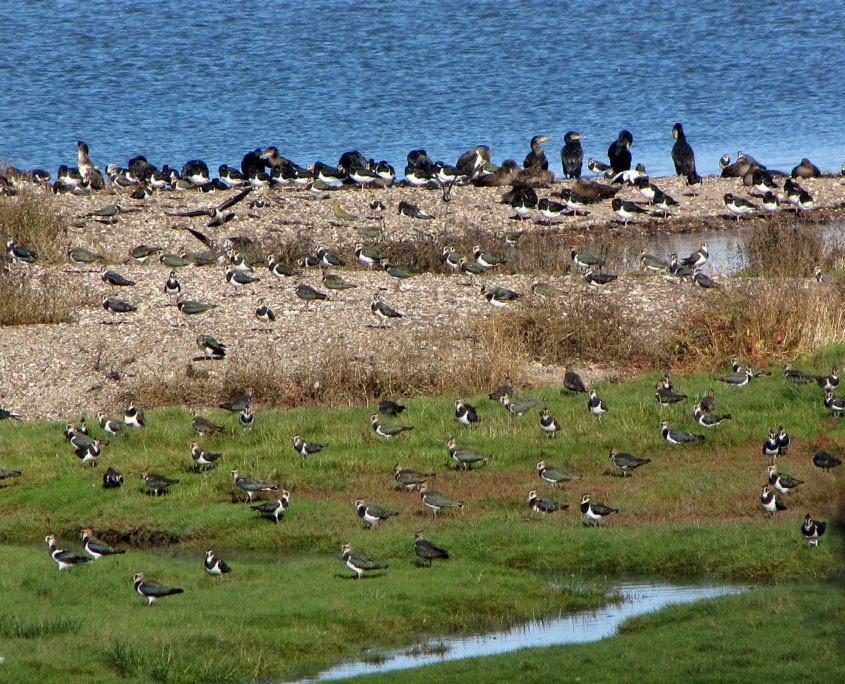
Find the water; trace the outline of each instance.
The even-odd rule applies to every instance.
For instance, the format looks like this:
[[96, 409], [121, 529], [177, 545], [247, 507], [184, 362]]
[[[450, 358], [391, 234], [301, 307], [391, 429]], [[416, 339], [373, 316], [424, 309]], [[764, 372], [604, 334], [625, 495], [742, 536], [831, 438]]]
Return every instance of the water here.
[[356, 147], [369, 157], [388, 159], [400, 173], [408, 150], [423, 146], [433, 158], [454, 162], [460, 153], [477, 144], [491, 145], [495, 162], [511, 157], [522, 163], [533, 134], [554, 134], [546, 147], [554, 171], [560, 172], [559, 152], [564, 132], [571, 129], [586, 135], [585, 155], [602, 159], [621, 127], [633, 131], [633, 154], [653, 175], [671, 174], [671, 126], [683, 121], [702, 173], [715, 173], [720, 154], [746, 151], [770, 166], [789, 169], [806, 155], [823, 169], [838, 169], [843, 161], [842, 93], [845, 89], [841, 55], [843, 22], [840, 2], [681, 3], [672, 0], [622, 4], [613, 0], [563, 4], [550, 0], [519, 3], [424, 0], [383, 2], [225, 3], [213, 7], [186, 0], [146, 3], [124, 0], [5, 0], [0, 39], [0, 159], [21, 167], [75, 165], [76, 140], [86, 140], [99, 167], [143, 153], [157, 166], [201, 157], [214, 169], [221, 163], [238, 164], [244, 153], [258, 146], [277, 145], [284, 155], [302, 163], [323, 160], [335, 163], [342, 152]]
[[[430, 642], [417, 649], [421, 654], [411, 654], [401, 651], [384, 654], [385, 660], [379, 663], [352, 662], [337, 666], [323, 672], [315, 678], [302, 681], [310, 682], [341, 679], [362, 675], [422, 666], [443, 661], [498, 654], [525, 648], [534, 648], [571, 643], [581, 643], [600, 640], [614, 635], [619, 624], [627, 618], [661, 609], [670, 604], [686, 603], [719, 596], [744, 592], [750, 588], [745, 586], [677, 585], [653, 583], [625, 583], [614, 587], [625, 599], [622, 603], [546, 621], [533, 621], [506, 631], [486, 635], [443, 639]], [[436, 653], [424, 653], [433, 647]]]

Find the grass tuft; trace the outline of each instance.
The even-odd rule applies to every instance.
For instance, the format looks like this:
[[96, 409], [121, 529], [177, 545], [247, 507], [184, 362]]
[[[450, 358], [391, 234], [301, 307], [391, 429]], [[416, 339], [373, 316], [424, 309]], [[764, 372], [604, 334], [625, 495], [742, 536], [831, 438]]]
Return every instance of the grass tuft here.
[[0, 326], [64, 323], [68, 321], [75, 307], [80, 301], [79, 293], [74, 291], [58, 274], [53, 275], [45, 274], [37, 278], [27, 272], [0, 272]]
[[54, 263], [64, 262], [65, 258], [63, 237], [66, 231], [60, 216], [34, 194], [26, 192], [13, 196], [0, 195], [0, 237], [4, 247], [10, 239], [37, 253], [42, 261]]
[[746, 234], [741, 250], [748, 266], [748, 274], [757, 277], [804, 278], [813, 276], [816, 266], [826, 271], [841, 269], [845, 263], [845, 246], [838, 240], [824, 235], [822, 227], [812, 223], [804, 223], [792, 224], [774, 221], [770, 221], [753, 229]]
[[31, 621], [27, 622], [17, 617], [10, 615], [1, 615], [0, 620], [0, 638], [7, 639], [38, 639], [75, 633], [81, 625], [81, 619], [61, 616], [50, 617], [39, 621]]

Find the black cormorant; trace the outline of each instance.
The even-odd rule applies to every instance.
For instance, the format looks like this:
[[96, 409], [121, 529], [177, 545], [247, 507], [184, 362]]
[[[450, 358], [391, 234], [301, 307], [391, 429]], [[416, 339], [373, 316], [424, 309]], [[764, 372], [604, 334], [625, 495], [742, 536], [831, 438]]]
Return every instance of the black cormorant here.
[[630, 151], [630, 147], [633, 141], [632, 134], [626, 130], [622, 130], [619, 134], [617, 140], [612, 143], [608, 150], [608, 155], [612, 170], [616, 174], [630, 169], [632, 158]]
[[570, 131], [565, 134], [564, 139], [564, 146], [561, 150], [561, 157], [563, 173], [565, 178], [580, 178], [582, 168], [583, 156], [583, 150], [580, 142], [581, 136], [576, 132]]
[[672, 134], [676, 141], [672, 148], [671, 155], [675, 166], [676, 174], [680, 176], [688, 176], [696, 173], [695, 164], [694, 152], [692, 148], [686, 140], [682, 125], [681, 123], [676, 123], [672, 129]]

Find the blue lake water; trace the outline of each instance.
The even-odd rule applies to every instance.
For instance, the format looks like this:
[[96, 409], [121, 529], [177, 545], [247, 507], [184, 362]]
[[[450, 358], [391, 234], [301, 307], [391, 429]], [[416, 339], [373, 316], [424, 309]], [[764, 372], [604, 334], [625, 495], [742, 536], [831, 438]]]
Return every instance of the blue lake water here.
[[55, 171], [60, 163], [75, 165], [76, 140], [86, 140], [98, 167], [142, 153], [156, 166], [200, 157], [216, 168], [219, 163], [238, 164], [245, 151], [273, 144], [296, 162], [336, 161], [342, 152], [356, 147], [367, 156], [389, 160], [401, 175], [407, 151], [424, 146], [432, 158], [454, 162], [460, 153], [477, 144], [491, 145], [495, 162], [511, 157], [522, 163], [533, 134], [553, 134], [546, 147], [554, 171], [560, 172], [559, 149], [567, 129], [585, 134], [585, 156], [606, 159], [606, 149], [622, 127], [634, 133], [633, 157], [656, 176], [671, 173], [671, 126], [681, 120], [696, 154], [700, 173], [716, 173], [719, 155], [743, 150], [769, 166], [789, 169], [806, 155], [823, 169], [838, 170], [845, 157], [843, 34], [845, 23], [840, 2], [789, 3], [773, 0], [746, 3], [616, 2], [455, 2], [447, 0], [372, 2], [239, 2], [210, 4], [187, 0], [148, 2], [117, 0], [5, 0], [0, 38], [0, 162]]

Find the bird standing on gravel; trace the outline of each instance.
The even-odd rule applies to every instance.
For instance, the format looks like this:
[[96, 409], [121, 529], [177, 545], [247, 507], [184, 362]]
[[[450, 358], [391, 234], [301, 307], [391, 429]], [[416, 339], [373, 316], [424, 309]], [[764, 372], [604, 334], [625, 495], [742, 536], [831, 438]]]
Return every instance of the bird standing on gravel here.
[[370, 308], [373, 315], [374, 315], [379, 319], [381, 323], [379, 327], [384, 328], [389, 327], [387, 321], [394, 318], [400, 318], [404, 316], [395, 310], [393, 308], [381, 301], [378, 291], [376, 292], [373, 297]]
[[203, 353], [203, 359], [210, 360], [220, 360], [225, 358], [227, 346], [216, 339], [213, 335], [206, 333], [201, 333], [196, 339], [196, 345]]

